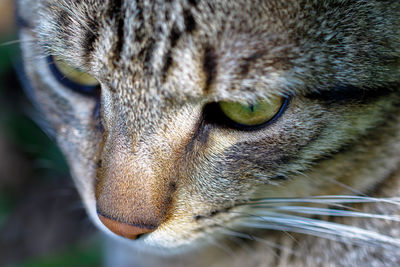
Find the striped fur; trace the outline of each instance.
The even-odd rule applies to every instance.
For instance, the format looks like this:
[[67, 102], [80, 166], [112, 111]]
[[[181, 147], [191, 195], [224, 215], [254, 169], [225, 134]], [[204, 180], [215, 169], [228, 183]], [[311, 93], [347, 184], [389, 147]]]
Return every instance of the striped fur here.
[[[22, 48], [26, 71], [33, 85], [33, 100], [43, 113], [68, 161], [72, 174], [87, 210], [94, 223], [118, 241], [110, 247], [107, 262], [123, 266], [197, 265], [202, 266], [302, 266], [366, 264], [394, 266], [400, 259], [399, 195], [400, 127], [400, 1], [329, 0], [247, 0], [225, 1], [176, 0], [172, 1], [18, 0], [18, 14], [21, 25]], [[250, 130], [238, 129], [220, 119], [215, 103], [219, 101], [251, 101], [271, 98], [274, 94], [287, 98], [287, 106], [280, 116], [267, 126]], [[46, 59], [51, 56], [60, 57], [72, 66], [89, 73], [100, 82], [100, 91], [91, 96], [83, 95], [64, 86], [52, 75]], [[157, 229], [133, 241], [114, 236], [98, 219], [96, 212], [125, 223]]]

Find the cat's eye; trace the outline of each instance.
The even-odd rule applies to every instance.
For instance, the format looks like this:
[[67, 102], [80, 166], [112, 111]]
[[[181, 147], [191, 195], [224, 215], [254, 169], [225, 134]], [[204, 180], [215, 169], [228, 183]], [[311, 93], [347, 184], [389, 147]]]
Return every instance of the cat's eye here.
[[224, 115], [237, 126], [241, 127], [255, 127], [264, 125], [278, 117], [285, 107], [287, 102], [287, 98], [280, 96], [273, 96], [268, 99], [264, 100], [260, 100], [248, 103], [232, 102], [224, 102], [226, 101], [219, 102], [219, 106]]
[[48, 59], [50, 68], [55, 77], [63, 84], [68, 87], [78, 92], [91, 95], [97, 93], [99, 86], [99, 81], [89, 74], [77, 68], [72, 67], [63, 60], [55, 56], [49, 56]]

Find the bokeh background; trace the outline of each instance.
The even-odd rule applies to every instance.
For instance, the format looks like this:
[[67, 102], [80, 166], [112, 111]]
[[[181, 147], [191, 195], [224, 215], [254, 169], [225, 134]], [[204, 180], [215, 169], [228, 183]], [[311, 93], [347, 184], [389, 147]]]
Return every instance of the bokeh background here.
[[42, 119], [26, 98], [17, 77], [17, 71], [20, 65], [17, 30], [14, 24], [14, 11], [13, 0], [0, 0], [0, 266], [101, 266], [101, 248], [98, 234], [87, 217], [69, 175], [67, 166], [60, 152], [52, 140], [38, 128], [31, 118], [38, 120]]

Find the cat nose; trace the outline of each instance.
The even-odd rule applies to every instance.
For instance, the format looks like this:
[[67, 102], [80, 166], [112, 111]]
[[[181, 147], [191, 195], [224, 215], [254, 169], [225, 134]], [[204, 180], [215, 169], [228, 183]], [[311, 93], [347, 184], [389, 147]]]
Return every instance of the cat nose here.
[[110, 230], [114, 233], [118, 235], [132, 240], [136, 239], [139, 235], [147, 233], [154, 231], [156, 227], [152, 226], [136, 226], [125, 223], [119, 222], [119, 221], [108, 218], [100, 214], [98, 214], [98, 216], [101, 222]]

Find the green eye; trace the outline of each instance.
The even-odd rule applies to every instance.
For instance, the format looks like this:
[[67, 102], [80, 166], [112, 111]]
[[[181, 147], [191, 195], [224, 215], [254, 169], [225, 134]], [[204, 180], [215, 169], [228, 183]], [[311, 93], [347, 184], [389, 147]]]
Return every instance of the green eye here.
[[64, 77], [77, 84], [84, 86], [97, 86], [99, 83], [94, 77], [80, 70], [69, 65], [64, 61], [60, 59], [57, 57], [53, 56], [53, 61], [55, 66], [58, 70]]
[[279, 96], [275, 96], [266, 100], [262, 100], [247, 104], [243, 104], [238, 102], [219, 102], [220, 108], [226, 117], [233, 121], [233, 122], [243, 126], [258, 126], [263, 124], [271, 120], [278, 114], [285, 102], [286, 98]]

